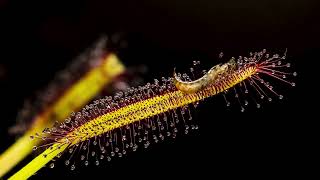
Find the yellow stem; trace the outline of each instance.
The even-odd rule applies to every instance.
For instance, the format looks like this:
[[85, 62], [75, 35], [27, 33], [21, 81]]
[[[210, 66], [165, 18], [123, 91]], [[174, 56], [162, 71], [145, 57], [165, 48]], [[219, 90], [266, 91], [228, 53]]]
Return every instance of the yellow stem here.
[[32, 146], [30, 142], [29, 144], [30, 138], [28, 134], [26, 134], [20, 138], [1, 155], [0, 160], [0, 177], [4, 175], [6, 173], [12, 168], [25, 157], [29, 154], [30, 154], [32, 150]]
[[78, 81], [74, 84], [52, 105], [47, 108], [43, 113], [39, 114], [35, 117], [33, 125], [31, 125], [31, 129], [28, 131], [21, 137], [10, 147], [2, 154], [0, 156], [0, 178], [9, 171], [28, 155], [32, 152], [32, 147], [38, 145], [40, 141], [36, 140], [30, 141], [30, 135], [33, 135], [37, 132], [41, 132], [44, 128], [52, 126], [52, 124], [55, 120], [62, 121], [69, 116], [72, 111], [76, 111], [84, 105], [89, 101], [117, 76], [124, 72], [125, 68], [115, 54], [110, 54], [103, 60], [102, 64], [94, 68], [87, 73]]
[[[60, 153], [64, 151], [68, 146], [70, 144], [65, 144], [63, 145], [59, 144], [55, 144], [53, 145], [38, 156], [25, 166], [19, 171], [9, 178], [11, 180], [17, 180], [26, 179], [33, 175], [34, 174], [51, 160], [55, 157]], [[57, 147], [60, 146], [60, 148]], [[46, 158], [45, 156], [46, 154]]]

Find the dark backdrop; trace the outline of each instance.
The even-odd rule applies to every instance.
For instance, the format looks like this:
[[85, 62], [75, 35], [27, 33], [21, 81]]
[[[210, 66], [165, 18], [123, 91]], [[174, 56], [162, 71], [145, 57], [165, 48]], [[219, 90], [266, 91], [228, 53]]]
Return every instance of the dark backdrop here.
[[62, 69], [74, 57], [80, 53], [102, 34], [118, 32], [123, 32], [128, 43], [128, 48], [119, 51], [121, 59], [127, 66], [144, 64], [149, 68], [145, 80], [171, 75], [173, 67], [181, 67], [199, 58], [207, 68], [217, 63], [217, 55], [223, 49], [226, 55], [235, 56], [247, 54], [250, 49], [288, 47], [289, 60], [299, 75], [296, 79], [297, 87], [284, 89], [285, 100], [265, 104], [260, 111], [252, 108], [244, 113], [226, 108], [221, 97], [212, 98], [202, 104], [195, 116], [200, 122], [200, 135], [179, 137], [175, 142], [166, 142], [141, 152], [132, 153], [126, 157], [95, 167], [83, 168], [72, 173], [61, 165], [51, 169], [42, 169], [34, 178], [99, 178], [138, 178], [149, 179], [157, 177], [164, 178], [183, 178], [191, 176], [213, 178], [220, 176], [262, 177], [266, 176], [275, 177], [277, 173], [282, 177], [304, 174], [303, 167], [307, 158], [304, 153], [308, 146], [306, 132], [309, 113], [309, 101], [313, 92], [309, 88], [305, 71], [314, 65], [317, 60], [319, 26], [315, 2], [290, 0], [276, 1], [214, 1], [127, 1], [48, 1], [18, 1], [0, 0], [0, 43], [1, 47], [0, 60], [0, 94], [1, 120], [0, 133], [1, 151], [14, 141], [14, 137], [7, 136], [7, 128], [14, 124], [17, 111], [22, 107], [23, 100], [45, 85], [53, 76], [56, 71]]

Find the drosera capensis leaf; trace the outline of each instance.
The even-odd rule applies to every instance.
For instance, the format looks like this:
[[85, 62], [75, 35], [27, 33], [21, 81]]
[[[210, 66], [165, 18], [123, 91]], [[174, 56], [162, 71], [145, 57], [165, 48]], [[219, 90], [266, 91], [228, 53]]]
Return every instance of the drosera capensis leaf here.
[[[234, 58], [204, 75], [200, 80], [193, 80], [186, 74], [178, 74], [174, 73], [173, 77], [166, 78], [162, 78], [162, 84], [158, 80], [136, 88], [130, 88], [126, 91], [117, 93], [114, 97], [108, 97], [98, 100], [87, 106], [77, 113], [72, 113], [70, 117], [63, 122], [51, 128], [47, 128], [41, 135], [37, 134], [31, 137], [33, 139], [44, 139], [45, 145], [38, 148], [46, 148], [43, 152], [9, 179], [24, 179], [29, 177], [35, 173], [51, 160], [58, 155], [71, 153], [65, 164], [73, 171], [79, 164], [89, 165], [89, 161], [88, 156], [93, 157], [95, 165], [99, 165], [102, 160], [107, 156], [108, 161], [116, 156], [121, 157], [129, 152], [134, 151], [141, 146], [147, 149], [151, 143], [157, 143], [168, 138], [175, 138], [180, 131], [186, 134], [190, 131], [198, 129], [190, 114], [190, 107], [196, 107], [201, 100], [220, 94], [225, 95], [226, 92], [234, 93], [240, 105], [241, 112], [243, 112], [249, 103], [239, 98], [238, 89], [246, 93], [256, 94], [262, 100], [272, 101], [272, 96], [276, 96], [279, 99], [283, 99], [283, 95], [279, 94], [267, 79], [272, 78], [291, 86], [295, 86], [294, 82], [286, 78], [296, 76], [296, 72], [287, 72], [286, 69], [290, 67], [290, 63], [283, 63], [287, 55], [279, 56], [278, 54], [270, 55], [264, 49], [263, 51], [250, 54], [249, 57], [234, 59]], [[260, 108], [258, 101], [254, 101], [257, 108]], [[75, 153], [80, 155], [73, 156]], [[80, 160], [76, 160], [79, 156]]]

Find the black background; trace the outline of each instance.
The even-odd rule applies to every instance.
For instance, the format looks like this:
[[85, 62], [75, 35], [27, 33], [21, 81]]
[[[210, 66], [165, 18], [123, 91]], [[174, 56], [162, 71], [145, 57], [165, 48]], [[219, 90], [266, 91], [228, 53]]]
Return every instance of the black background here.
[[89, 46], [103, 33], [123, 32], [129, 45], [126, 49], [119, 50], [120, 59], [128, 66], [144, 64], [149, 68], [145, 79], [150, 80], [164, 76], [170, 76], [174, 67], [182, 68], [199, 58], [206, 69], [217, 63], [218, 53], [223, 50], [227, 56], [247, 55], [250, 50], [273, 47], [272, 49], [287, 47], [289, 60], [298, 74], [296, 80], [297, 88], [288, 88], [284, 83], [277, 88], [285, 95], [284, 100], [264, 104], [262, 109], [249, 108], [244, 114], [236, 110], [237, 104], [231, 110], [226, 108], [222, 97], [211, 98], [202, 103], [195, 116], [200, 122], [200, 135], [186, 136], [154, 146], [147, 150], [141, 151], [99, 166], [79, 169], [73, 172], [60, 165], [53, 169], [45, 168], [38, 172], [34, 179], [79, 178], [141, 178], [145, 179], [156, 178], [184, 178], [192, 176], [196, 178], [235, 177], [283, 177], [305, 175], [304, 166], [307, 155], [308, 145], [306, 133], [309, 126], [309, 101], [312, 95], [312, 88], [307, 82], [306, 72], [317, 73], [308, 69], [316, 64], [319, 38], [319, 27], [316, 6], [316, 2], [287, 0], [279, 1], [185, 1], [98, 1], [94, 0], [61, 2], [57, 1], [18, 1], [0, 0], [0, 42], [1, 46], [0, 65], [3, 72], [0, 77], [1, 120], [0, 133], [1, 151], [13, 143], [14, 138], [7, 135], [7, 128], [14, 124], [17, 111], [22, 107], [23, 100], [48, 83], [56, 71], [63, 69], [67, 63]]

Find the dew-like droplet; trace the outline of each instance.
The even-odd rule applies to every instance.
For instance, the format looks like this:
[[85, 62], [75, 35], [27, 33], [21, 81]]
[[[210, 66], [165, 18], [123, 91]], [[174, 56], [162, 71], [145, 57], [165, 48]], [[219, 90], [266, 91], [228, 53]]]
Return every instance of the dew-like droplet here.
[[173, 139], [177, 138], [176, 137], [176, 133], [173, 133], [172, 136]]
[[75, 168], [75, 165], [72, 165], [71, 168], [72, 172]]
[[134, 152], [138, 149], [134, 146], [132, 149], [133, 152], [134, 150]]
[[222, 52], [219, 53], [219, 58], [222, 58], [224, 55], [224, 53]]
[[226, 105], [228, 108], [230, 106], [230, 102], [227, 102]]
[[95, 154], [95, 151], [92, 151], [91, 155], [94, 156], [95, 156], [96, 152]]
[[244, 112], [245, 110], [242, 106], [241, 108], [241, 112]]
[[256, 107], [259, 108], [262, 106], [259, 104], [257, 104]]
[[208, 71], [204, 70], [201, 72], [205, 75], [207, 72]]
[[33, 151], [37, 150], [37, 146], [33, 146]]
[[294, 71], [293, 76], [297, 76], [297, 72], [295, 72]]
[[97, 145], [97, 141], [93, 141], [93, 145]]
[[65, 163], [66, 166], [68, 166], [70, 162], [69, 160], [66, 160]]
[[95, 162], [96, 167], [97, 166], [99, 165], [99, 161], [97, 159]]
[[107, 159], [109, 161], [111, 161], [111, 157], [108, 156]]
[[119, 152], [119, 148], [117, 146], [115, 149], [115, 152]]
[[156, 130], [156, 126], [152, 126], [152, 130], [155, 131]]
[[268, 51], [265, 49], [263, 49], [262, 52], [264, 54]]
[[164, 140], [164, 137], [161, 133], [159, 136], [161, 140]]
[[283, 95], [279, 95], [279, 99], [283, 99]]
[[54, 163], [50, 163], [49, 167], [52, 168], [54, 168]]
[[86, 160], [84, 164], [86, 165], [84, 166], [88, 166], [89, 162]]
[[291, 84], [294, 88], [296, 85], [293, 81]]
[[80, 159], [83, 160], [85, 159], [85, 156], [83, 155], [82, 154]]
[[272, 98], [268, 98], [268, 101], [271, 102], [272, 100]]
[[194, 102], [196, 103], [193, 103], [194, 108], [197, 108], [199, 104], [199, 102]]

